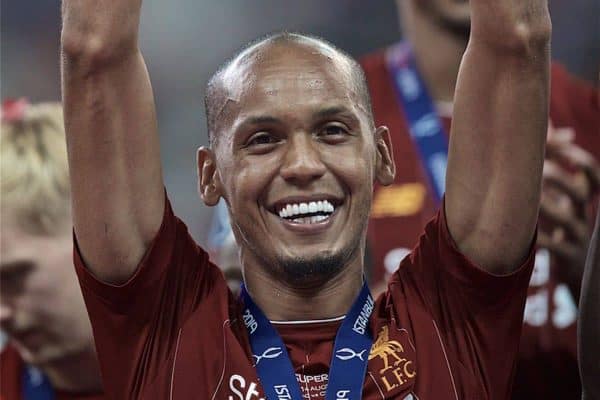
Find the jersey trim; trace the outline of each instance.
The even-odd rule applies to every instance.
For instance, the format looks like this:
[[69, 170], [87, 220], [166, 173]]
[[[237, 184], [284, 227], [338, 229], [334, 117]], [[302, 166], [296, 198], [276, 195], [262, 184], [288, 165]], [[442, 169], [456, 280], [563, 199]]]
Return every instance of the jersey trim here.
[[295, 325], [306, 324], [323, 323], [339, 321], [343, 320], [345, 318], [345, 315], [340, 316], [327, 319], [311, 320], [286, 321], [271, 321], [270, 320], [271, 324], [284, 325]]

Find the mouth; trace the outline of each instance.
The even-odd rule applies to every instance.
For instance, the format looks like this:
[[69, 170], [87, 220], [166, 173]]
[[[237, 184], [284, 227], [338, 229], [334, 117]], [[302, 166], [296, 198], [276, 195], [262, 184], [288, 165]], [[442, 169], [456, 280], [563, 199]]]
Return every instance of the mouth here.
[[35, 351], [41, 347], [47, 340], [42, 332], [38, 329], [28, 328], [28, 329], [20, 331], [13, 336], [15, 341], [19, 343], [24, 347], [33, 351]]
[[343, 201], [335, 198], [323, 196], [307, 199], [286, 199], [276, 202], [269, 210], [281, 219], [284, 223], [298, 226], [321, 225], [327, 225], [332, 219], [338, 209], [342, 205]]

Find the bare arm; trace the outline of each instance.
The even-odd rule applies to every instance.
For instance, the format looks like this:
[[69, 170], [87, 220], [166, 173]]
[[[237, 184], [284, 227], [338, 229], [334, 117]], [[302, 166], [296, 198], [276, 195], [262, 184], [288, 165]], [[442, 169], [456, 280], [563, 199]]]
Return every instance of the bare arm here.
[[580, 301], [580, 317], [578, 331], [578, 343], [580, 374], [582, 378], [584, 399], [593, 399], [600, 398], [600, 384], [598, 380], [600, 373], [600, 333], [600, 210], [599, 210], [594, 231], [588, 252], [584, 273]]
[[471, 37], [461, 65], [457, 85], [447, 173], [446, 208], [448, 227], [460, 250], [476, 263], [492, 273], [506, 273], [516, 268], [525, 258], [533, 240], [539, 210], [542, 171], [548, 114], [549, 70], [549, 42], [551, 27], [546, 0], [471, 0], [472, 20]]
[[137, 44], [141, 0], [63, 0], [62, 57], [62, 82], [72, 194], [74, 227], [80, 250], [88, 267], [100, 279], [114, 283], [123, 282], [131, 276], [160, 225], [164, 204], [164, 198], [154, 101], [148, 74]]

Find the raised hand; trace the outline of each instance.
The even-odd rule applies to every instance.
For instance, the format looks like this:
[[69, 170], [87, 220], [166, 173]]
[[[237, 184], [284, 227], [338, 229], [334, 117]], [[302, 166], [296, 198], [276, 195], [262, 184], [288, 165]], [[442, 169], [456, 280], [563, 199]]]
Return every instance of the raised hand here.
[[454, 111], [446, 180], [446, 207], [448, 227], [460, 250], [485, 269], [494, 273], [511, 272], [523, 262], [531, 247], [538, 216], [541, 188], [541, 180], [548, 119], [550, 19], [546, 0], [471, 0], [472, 28], [470, 39], [461, 65], [455, 93]]
[[89, 269], [100, 279], [113, 282], [123, 282], [131, 276], [159, 227], [164, 206], [164, 196], [153, 93], [144, 61], [138, 47], [138, 34], [141, 0], [63, 0], [62, 59], [62, 80], [72, 196], [74, 227], [80, 250]]
[[548, 0], [470, 0], [472, 17], [471, 26], [471, 39], [483, 40], [489, 44], [497, 45], [501, 47], [512, 48], [520, 47], [526, 50], [534, 50], [538, 46], [547, 47], [548, 39], [551, 29], [551, 24], [548, 6]]

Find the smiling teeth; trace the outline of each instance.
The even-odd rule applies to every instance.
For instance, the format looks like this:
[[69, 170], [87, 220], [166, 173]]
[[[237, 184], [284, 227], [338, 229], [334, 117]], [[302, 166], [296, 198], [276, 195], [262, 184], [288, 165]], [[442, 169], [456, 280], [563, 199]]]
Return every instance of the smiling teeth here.
[[322, 215], [306, 216], [306, 214], [312, 214], [317, 213], [330, 214], [334, 212], [335, 208], [328, 200], [323, 200], [321, 201], [315, 201], [307, 203], [286, 204], [279, 212], [279, 217], [284, 218], [291, 219], [295, 222], [300, 223], [314, 223], [322, 221], [328, 217], [328, 215]]

